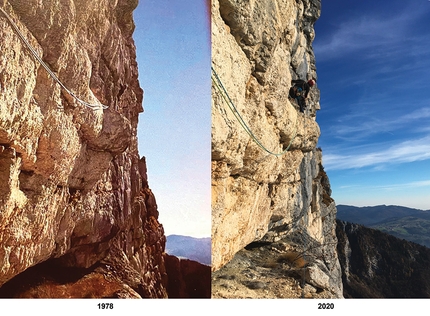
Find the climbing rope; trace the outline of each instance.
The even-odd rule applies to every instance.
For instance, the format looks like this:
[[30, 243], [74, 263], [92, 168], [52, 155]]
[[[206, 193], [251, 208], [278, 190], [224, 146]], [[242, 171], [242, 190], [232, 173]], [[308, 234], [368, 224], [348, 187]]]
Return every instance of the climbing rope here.
[[101, 104], [91, 104], [82, 100], [76, 96], [76, 94], [66, 87], [60, 80], [51, 70], [47, 64], [41, 58], [33, 47], [27, 40], [18, 27], [8, 14], [0, 7], [0, 10], [4, 15], [9, 22], [16, 33], [21, 39], [30, 51], [34, 57], [45, 69], [52, 78], [71, 96], [78, 102], [87, 107], [93, 110], [102, 109], [107, 109], [108, 106]]
[[220, 93], [234, 115], [240, 124], [243, 128], [248, 134], [251, 138], [261, 149], [270, 154], [276, 156], [281, 156], [285, 154], [289, 149], [291, 145], [297, 134], [297, 121], [295, 128], [294, 135], [286, 148], [282, 152], [278, 153], [273, 152], [266, 148], [254, 134], [242, 117], [229, 96], [218, 75], [213, 67], [211, 65], [212, 73], [212, 81]]
[[304, 122], [303, 123], [304, 128], [303, 137], [304, 142], [303, 147], [306, 148], [307, 142], [307, 136], [306, 138], [307, 130], [307, 119], [305, 118], [309, 117], [309, 108], [307, 105], [305, 111], [306, 111], [304, 116], [303, 117]]

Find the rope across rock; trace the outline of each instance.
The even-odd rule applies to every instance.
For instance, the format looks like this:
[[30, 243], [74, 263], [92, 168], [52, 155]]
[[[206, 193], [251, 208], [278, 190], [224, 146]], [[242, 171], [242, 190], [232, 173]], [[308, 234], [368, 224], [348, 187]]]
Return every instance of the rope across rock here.
[[43, 67], [54, 80], [71, 96], [78, 102], [83, 105], [93, 110], [103, 109], [107, 109], [108, 106], [101, 104], [93, 104], [86, 102], [81, 99], [73, 92], [65, 86], [38, 54], [34, 48], [28, 41], [22, 33], [16, 24], [6, 12], [0, 7], [0, 10], [9, 22], [16, 33], [24, 43], [30, 51], [34, 57]]
[[231, 99], [222, 83], [222, 82], [212, 65], [212, 81], [220, 93], [234, 115], [240, 124], [243, 128], [248, 134], [251, 138], [261, 149], [270, 154], [276, 156], [281, 156], [285, 154], [289, 149], [297, 134], [297, 120], [295, 128], [294, 135], [291, 139], [287, 147], [281, 152], [277, 153], [270, 150], [265, 147], [261, 142], [254, 134], [250, 128], [246, 123], [242, 117]]

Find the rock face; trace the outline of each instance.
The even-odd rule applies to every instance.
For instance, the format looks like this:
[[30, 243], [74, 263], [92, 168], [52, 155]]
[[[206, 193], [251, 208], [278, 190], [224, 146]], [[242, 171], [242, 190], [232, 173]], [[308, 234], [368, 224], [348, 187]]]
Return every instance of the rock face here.
[[143, 93], [138, 83], [133, 36], [134, 25], [131, 14], [138, 2], [125, 0], [111, 1], [51, 0], [43, 1], [1, 0], [0, 6], [7, 12], [36, 51], [66, 86], [86, 102], [107, 105], [108, 109], [91, 110], [66, 94], [33, 57], [4, 16], [0, 13], [0, 251], [0, 286], [28, 268], [53, 259], [58, 269], [69, 267], [89, 269], [98, 266], [102, 274], [109, 274], [116, 282], [132, 287], [141, 297], [166, 297], [163, 256], [165, 240], [163, 228], [159, 223], [156, 202], [147, 182], [145, 159], [139, 159], [136, 133], [138, 114], [143, 111], [142, 104]]
[[211, 267], [192, 260], [184, 259], [180, 259], [165, 253], [165, 264], [168, 277], [168, 282], [167, 289], [169, 298], [211, 298]]
[[[319, 91], [316, 87], [312, 88], [307, 101], [308, 107], [305, 113], [300, 113], [297, 104], [288, 98], [291, 80], [316, 78], [315, 60], [311, 46], [314, 36], [313, 25], [320, 13], [320, 0], [271, 0], [257, 1], [213, 0], [212, 5], [212, 60], [214, 80], [212, 102], [212, 266], [215, 271], [226, 265], [245, 246], [255, 241], [282, 242], [283, 251], [304, 251], [309, 282], [316, 282], [336, 297], [342, 296], [340, 268], [336, 252], [335, 220], [336, 208], [332, 199], [328, 179], [322, 167], [322, 153], [316, 146], [320, 131], [315, 119], [319, 104]], [[289, 148], [284, 155], [273, 155], [261, 149], [251, 138], [228, 107], [228, 97], [259, 142], [269, 151], [277, 154]], [[229, 96], [227, 97], [216, 80], [217, 75]]]
[[344, 297], [350, 298], [430, 298], [430, 272], [428, 268], [430, 263], [430, 248], [400, 239], [375, 229], [367, 228], [361, 225], [338, 221], [336, 232], [339, 240], [338, 249], [339, 258], [342, 268], [342, 276], [344, 287]]

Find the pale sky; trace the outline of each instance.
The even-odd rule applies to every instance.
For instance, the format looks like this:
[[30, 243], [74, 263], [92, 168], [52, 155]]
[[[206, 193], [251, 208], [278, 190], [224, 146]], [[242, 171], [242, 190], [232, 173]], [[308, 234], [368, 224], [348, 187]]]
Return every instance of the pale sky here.
[[144, 90], [144, 113], [140, 115], [138, 130], [139, 154], [146, 157], [149, 185], [155, 195], [160, 215], [159, 220], [164, 227], [166, 235], [177, 234], [198, 237], [209, 237], [211, 233], [211, 189], [210, 180], [211, 128], [210, 30], [208, 9], [205, 0], [141, 0], [134, 14], [136, 27], [134, 36], [137, 52], [140, 85]]

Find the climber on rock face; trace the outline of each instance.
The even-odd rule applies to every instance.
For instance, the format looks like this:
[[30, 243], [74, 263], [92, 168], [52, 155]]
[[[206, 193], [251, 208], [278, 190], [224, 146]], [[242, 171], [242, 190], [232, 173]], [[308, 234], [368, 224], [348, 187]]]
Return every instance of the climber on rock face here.
[[302, 80], [298, 79], [300, 80], [292, 80], [291, 84], [295, 85], [291, 87], [289, 91], [289, 97], [296, 100], [300, 108], [300, 112], [304, 113], [304, 112], [306, 105], [306, 99], [309, 93], [311, 87], [315, 85], [315, 79], [311, 79], [306, 82], [306, 81]]

